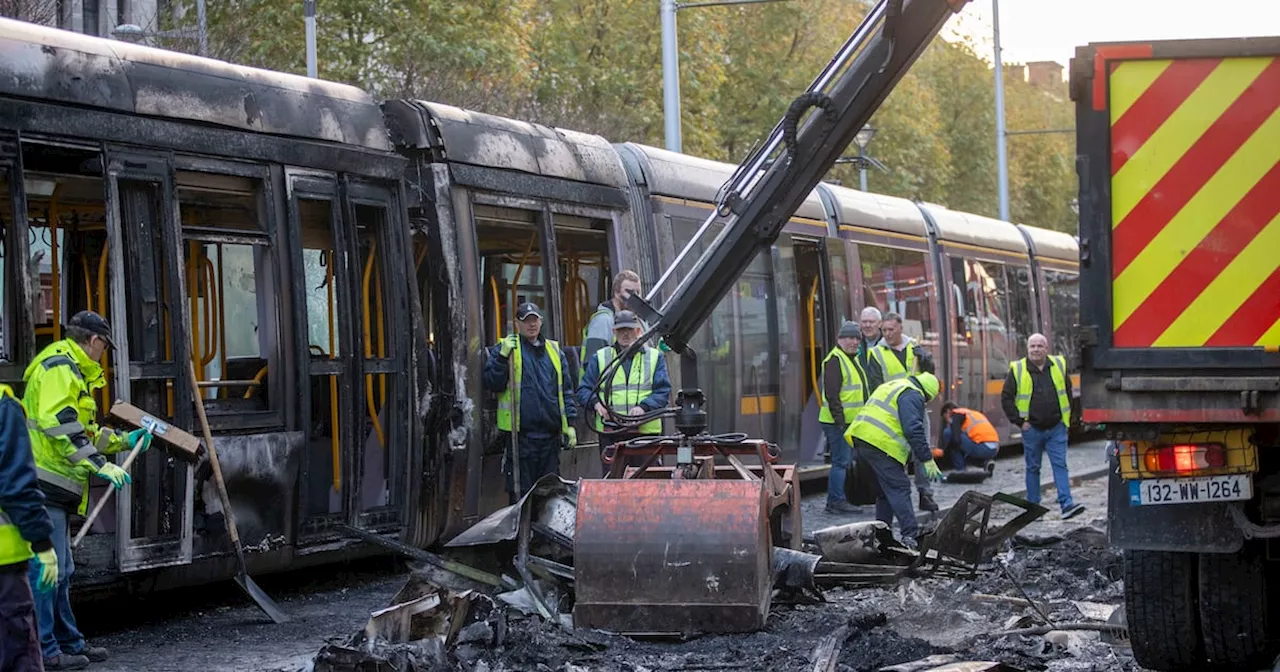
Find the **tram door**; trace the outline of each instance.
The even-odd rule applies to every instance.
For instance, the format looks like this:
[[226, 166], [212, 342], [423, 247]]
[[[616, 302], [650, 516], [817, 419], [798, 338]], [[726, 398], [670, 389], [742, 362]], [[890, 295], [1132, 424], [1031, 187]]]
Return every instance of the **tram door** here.
[[[111, 374], [113, 397], [167, 417], [180, 427], [194, 428], [189, 368], [190, 350], [180, 268], [180, 245], [172, 166], [166, 156], [108, 149], [105, 155], [109, 291], [111, 302], [108, 318], [115, 328], [116, 343]], [[192, 556], [192, 522], [195, 491], [193, 468], [167, 451], [151, 450], [139, 457], [132, 467], [133, 484], [121, 490], [115, 511], [119, 569], [126, 571], [189, 563]]]
[[821, 389], [821, 362], [834, 343], [835, 332], [839, 325], [839, 312], [832, 316], [831, 285], [822, 242], [783, 234], [783, 240], [790, 239], [794, 260], [790, 267], [779, 264], [779, 283], [787, 270], [793, 273], [793, 287], [789, 290], [780, 287], [779, 298], [788, 298], [783, 292], [790, 291], [791, 297], [785, 303], [795, 303], [798, 314], [794, 328], [788, 328], [783, 321], [780, 326], [784, 351], [793, 350], [799, 357], [800, 367], [785, 368], [783, 397], [802, 401], [792, 404], [784, 420], [786, 438], [799, 441], [799, 459], [801, 463], [817, 462], [823, 436], [818, 420]]

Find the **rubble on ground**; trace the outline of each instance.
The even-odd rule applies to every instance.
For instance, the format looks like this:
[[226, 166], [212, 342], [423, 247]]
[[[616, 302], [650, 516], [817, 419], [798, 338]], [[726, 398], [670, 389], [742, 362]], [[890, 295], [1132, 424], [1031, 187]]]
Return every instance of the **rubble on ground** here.
[[[819, 672], [938, 672], [1138, 670], [1125, 645], [1119, 553], [1108, 547], [1104, 530], [1084, 524], [1054, 534], [1002, 526], [1030, 509], [991, 514], [990, 535], [970, 523], [935, 538], [955, 547], [926, 566], [895, 542], [883, 523], [853, 523], [808, 534], [804, 551], [775, 548], [772, 560], [774, 591], [766, 627], [751, 633], [671, 636], [628, 636], [572, 627], [574, 484], [545, 478], [521, 502], [495, 513], [450, 542], [446, 549], [449, 561], [474, 569], [467, 574], [496, 577], [489, 585], [455, 574], [438, 562], [419, 567], [387, 608], [372, 614], [365, 630], [325, 646], [312, 662], [315, 672], [435, 671], [650, 672], [685, 670], [812, 670]], [[978, 556], [969, 554], [980, 538], [997, 544]], [[952, 518], [962, 521], [970, 514], [953, 511]]]

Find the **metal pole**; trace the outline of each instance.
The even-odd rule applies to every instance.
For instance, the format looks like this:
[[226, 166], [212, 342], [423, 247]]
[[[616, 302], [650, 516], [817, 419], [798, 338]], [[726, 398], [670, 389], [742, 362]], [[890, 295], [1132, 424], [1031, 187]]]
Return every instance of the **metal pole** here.
[[992, 14], [995, 57], [995, 96], [996, 118], [996, 138], [998, 173], [999, 219], [1009, 221], [1009, 205], [1005, 110], [1004, 103], [1004, 93], [998, 10], [998, 0], [992, 0], [993, 16]]
[[680, 114], [678, 56], [676, 29], [676, 15], [677, 9], [676, 0], [661, 0], [660, 10], [661, 20], [665, 144], [667, 150], [678, 152], [682, 151]]
[[315, 16], [316, 4], [316, 0], [304, 0], [306, 39], [306, 58], [307, 76], [311, 78], [318, 78], [316, 51], [316, 21]]
[[197, 0], [196, 6], [197, 10], [198, 33], [199, 45], [199, 55], [203, 56], [207, 56], [207, 34], [206, 5], [205, 0]]
[[865, 149], [860, 144], [859, 148], [860, 168], [860, 189], [864, 192], [868, 191], [867, 176], [867, 163], [865, 160]]

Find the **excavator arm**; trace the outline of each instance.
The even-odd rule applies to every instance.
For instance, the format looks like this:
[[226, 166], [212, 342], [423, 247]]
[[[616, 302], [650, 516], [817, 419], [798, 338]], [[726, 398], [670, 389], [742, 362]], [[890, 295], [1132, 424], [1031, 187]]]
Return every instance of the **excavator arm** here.
[[[762, 145], [758, 145], [721, 190], [715, 212], [710, 215], [689, 244], [644, 299], [634, 295], [628, 305], [653, 326], [634, 347], [657, 336], [681, 356], [681, 390], [677, 397], [676, 425], [682, 433], [695, 434], [706, 428], [697, 378], [696, 355], [688, 345], [691, 338], [761, 250], [772, 247], [788, 221], [951, 16], [960, 11], [969, 0], [880, 0], [804, 94], [798, 96]], [[677, 267], [717, 220], [723, 224], [719, 234], [659, 310], [651, 306]], [[614, 424], [628, 425], [637, 421], [613, 417]]]

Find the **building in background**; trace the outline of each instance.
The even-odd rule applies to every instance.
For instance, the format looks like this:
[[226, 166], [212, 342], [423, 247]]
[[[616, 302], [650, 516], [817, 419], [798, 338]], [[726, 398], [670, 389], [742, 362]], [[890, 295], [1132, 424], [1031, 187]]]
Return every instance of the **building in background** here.
[[12, 18], [102, 37], [111, 37], [115, 27], [124, 24], [133, 24], [149, 30], [155, 27], [159, 0], [0, 0], [0, 16]]

